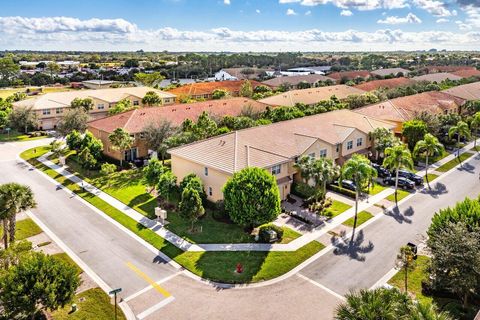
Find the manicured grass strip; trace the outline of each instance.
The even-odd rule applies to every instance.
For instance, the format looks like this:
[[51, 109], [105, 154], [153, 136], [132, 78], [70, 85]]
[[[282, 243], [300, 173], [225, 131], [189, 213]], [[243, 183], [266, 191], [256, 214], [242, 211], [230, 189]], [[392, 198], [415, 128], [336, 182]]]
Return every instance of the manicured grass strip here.
[[16, 226], [16, 230], [15, 237], [18, 240], [22, 240], [36, 235], [41, 233], [42, 231], [40, 227], [31, 219], [30, 218], [26, 218], [17, 222]]
[[373, 187], [371, 189], [370, 187], [369, 194], [371, 195], [375, 195], [379, 193], [388, 188], [387, 186], [383, 186], [379, 184], [375, 183]]
[[437, 175], [432, 173], [428, 173], [427, 178], [428, 176], [428, 181], [431, 182], [440, 176]]
[[[374, 216], [370, 213], [366, 211], [362, 211], [358, 213], [357, 222], [357, 227], [359, 226], [370, 219]], [[346, 226], [353, 227], [354, 223], [354, 217], [351, 218], [343, 222], [342, 224]]]
[[[400, 189], [398, 189], [397, 200], [399, 201], [401, 200], [410, 194], [410, 193], [404, 190]], [[395, 193], [392, 194], [386, 197], [386, 199], [392, 202], [395, 202]]]
[[59, 260], [76, 269], [77, 273], [77, 274], [81, 274], [83, 271], [70, 257], [67, 253], [58, 253], [51, 256]]
[[5, 133], [0, 134], [0, 142], [22, 141], [27, 141], [36, 140], [44, 138], [47, 138], [47, 136], [31, 137], [30, 136], [23, 133], [20, 133], [16, 131], [11, 131], [9, 134]]
[[284, 226], [282, 227], [283, 231], [283, 235], [282, 240], [278, 243], [285, 244], [289, 243], [292, 241], [300, 237], [301, 235], [301, 234], [294, 230], [290, 228]]
[[333, 202], [331, 206], [323, 211], [321, 214], [328, 217], [332, 218], [342, 213], [351, 208], [351, 206], [347, 204], [337, 200], [333, 200]]
[[[74, 313], [70, 313], [71, 309], [71, 305], [67, 305], [65, 308], [55, 311], [51, 314], [54, 320], [82, 320], [86, 319], [107, 320], [114, 319], [114, 305], [112, 304], [109, 296], [99, 288], [92, 288], [79, 294], [74, 298], [74, 302], [77, 306], [78, 310]], [[125, 316], [119, 307], [117, 307], [117, 319], [125, 319]]]
[[444, 172], [448, 171], [453, 168], [460, 164], [459, 162], [459, 158], [462, 162], [464, 161], [471, 157], [473, 154], [474, 153], [467, 152], [463, 153], [462, 153], [458, 159], [457, 157], [447, 162], [435, 170], [435, 171]]
[[[444, 150], [442, 154], [436, 157], [431, 158], [430, 156], [429, 160], [429, 164], [431, 164], [441, 160], [449, 155], [450, 155], [450, 153]], [[425, 163], [425, 158], [423, 157], [417, 157], [416, 160], [421, 162], [424, 163]]]
[[[48, 145], [44, 146], [42, 146], [34, 148], [29, 149], [21, 153], [20, 156], [23, 159], [27, 161], [39, 157], [43, 155], [51, 150], [51, 147]], [[35, 162], [37, 162], [36, 159]]]

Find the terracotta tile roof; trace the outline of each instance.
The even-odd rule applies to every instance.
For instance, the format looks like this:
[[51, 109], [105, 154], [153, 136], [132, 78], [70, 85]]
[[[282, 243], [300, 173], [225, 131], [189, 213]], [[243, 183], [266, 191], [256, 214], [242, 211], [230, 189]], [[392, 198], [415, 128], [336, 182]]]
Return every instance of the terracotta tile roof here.
[[408, 78], [400, 77], [401, 78], [396, 78], [370, 81], [354, 86], [356, 88], [366, 91], [371, 91], [376, 90], [380, 88], [389, 88], [387, 89], [395, 88], [403, 86], [406, 86], [414, 83], [414, 81]]
[[453, 74], [459, 76], [463, 78], [478, 77], [480, 77], [480, 70], [474, 69], [469, 69], [467, 70], [461, 70], [453, 72], [450, 72]]
[[359, 77], [366, 78], [371, 76], [370, 72], [366, 70], [359, 70], [357, 71], [349, 71], [337, 72], [329, 74], [328, 73], [328, 77], [333, 78], [339, 81], [344, 78], [351, 80]]
[[[190, 84], [185, 85], [166, 91], [179, 96], [184, 95], [184, 96], [207, 95], [212, 94], [213, 90], [220, 89], [226, 90], [233, 93], [238, 92], [245, 81], [243, 80], [234, 80], [232, 81], [223, 81], [205, 82], [201, 82]], [[253, 88], [263, 84], [257, 81], [250, 80]]]
[[239, 115], [245, 107], [252, 107], [253, 111], [261, 112], [265, 110], [267, 105], [261, 103], [251, 99], [241, 97], [192, 103], [169, 105], [158, 107], [147, 107], [133, 110], [112, 116], [95, 120], [89, 122], [88, 126], [107, 132], [112, 132], [117, 128], [122, 128], [131, 133], [137, 133], [142, 132], [143, 128], [151, 121], [155, 121], [163, 119], [171, 122], [173, 126], [179, 126], [186, 119], [196, 120], [200, 114], [204, 111], [208, 112], [211, 116]]
[[427, 112], [431, 114], [443, 114], [445, 110], [448, 110], [452, 108], [457, 108], [465, 103], [465, 100], [443, 92], [432, 91], [409, 96], [401, 97], [375, 104], [356, 109], [355, 111], [365, 115], [389, 121], [403, 122], [414, 118], [416, 114], [423, 112]]
[[421, 76], [413, 77], [412, 80], [417, 81], [421, 81], [438, 82], [436, 83], [441, 82], [448, 79], [453, 80], [458, 80], [462, 79], [462, 77], [449, 73], [432, 73], [430, 74], [423, 75]]
[[320, 140], [333, 145], [344, 142], [349, 133], [356, 129], [367, 133], [378, 127], [383, 127], [392, 129], [396, 126], [392, 123], [378, 120], [344, 109], [272, 124], [237, 131], [169, 150], [170, 154], [229, 173], [232, 173], [248, 166], [267, 167], [284, 162], [292, 161], [296, 157], [304, 153], [315, 141]]
[[156, 92], [161, 98], [175, 98], [173, 94], [148, 87], [126, 87], [122, 88], [114, 88], [90, 90], [77, 90], [61, 92], [56, 92], [48, 93], [14, 103], [14, 106], [29, 107], [33, 107], [33, 109], [40, 109], [53, 108], [70, 107], [71, 101], [77, 98], [94, 98], [105, 101], [109, 103], [115, 103], [131, 95], [135, 96], [139, 98], [143, 98], [147, 92], [152, 91]]
[[471, 83], [454, 87], [453, 87], [442, 92], [447, 93], [456, 97], [467, 100], [480, 100], [480, 82], [473, 82], [475, 83]]
[[473, 70], [477, 68], [470, 66], [427, 66], [426, 69], [430, 71], [428, 72], [452, 72], [462, 70]]
[[402, 73], [405, 77], [410, 72], [409, 70], [401, 68], [387, 68], [383, 69], [379, 69], [372, 71], [371, 70], [371, 74], [377, 75], [379, 76], [396, 75], [399, 73]]
[[302, 82], [306, 82], [310, 84], [313, 84], [320, 81], [324, 81], [329, 80], [334, 82], [335, 84], [336, 80], [327, 76], [316, 74], [312, 74], [308, 75], [302, 75], [290, 76], [278, 77], [264, 81], [262, 83], [269, 86], [274, 87], [278, 87], [285, 83], [295, 86]]
[[294, 90], [289, 91], [259, 100], [260, 102], [275, 106], [293, 106], [297, 103], [303, 103], [308, 105], [317, 103], [321, 101], [330, 99], [334, 94], [338, 99], [343, 99], [351, 95], [363, 94], [365, 91], [352, 87], [344, 85], [335, 85], [333, 86], [319, 87], [315, 88]]

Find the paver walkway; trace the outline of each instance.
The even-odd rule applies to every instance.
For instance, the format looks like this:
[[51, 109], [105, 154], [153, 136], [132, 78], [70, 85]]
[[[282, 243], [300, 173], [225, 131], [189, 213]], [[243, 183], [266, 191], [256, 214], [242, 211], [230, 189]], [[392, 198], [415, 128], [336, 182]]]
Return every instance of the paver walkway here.
[[[150, 219], [120, 201], [81, 179], [68, 171], [63, 167], [54, 163], [46, 158], [52, 153], [48, 153], [38, 158], [38, 160], [51, 169], [62, 175], [82, 188], [98, 197], [142, 225], [150, 229], [160, 236], [184, 251], [294, 251], [311, 242], [321, 237], [329, 231], [334, 229], [342, 224], [346, 220], [354, 216], [355, 210], [354, 206], [332, 219], [325, 222], [321, 225], [300, 237], [287, 244], [247, 243], [227, 244], [193, 244], [165, 228], [160, 222]], [[366, 209], [395, 192], [392, 188], [387, 188], [379, 193], [361, 201], [358, 204], [358, 213]], [[455, 158], [455, 154], [452, 154], [429, 166], [434, 169]], [[473, 147], [473, 141], [459, 151], [462, 153], [468, 151]], [[424, 170], [417, 173], [424, 175]]]

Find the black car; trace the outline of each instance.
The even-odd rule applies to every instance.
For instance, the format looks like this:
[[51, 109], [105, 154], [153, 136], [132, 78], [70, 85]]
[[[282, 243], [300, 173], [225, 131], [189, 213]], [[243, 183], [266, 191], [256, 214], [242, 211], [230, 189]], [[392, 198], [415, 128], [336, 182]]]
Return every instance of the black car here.
[[376, 170], [379, 177], [383, 178], [390, 177], [391, 175], [391, 173], [385, 168], [378, 164], [374, 163], [372, 163], [371, 166]]
[[416, 186], [417, 185], [423, 185], [424, 181], [423, 177], [417, 175], [413, 173], [406, 170], [399, 170], [399, 177], [402, 177], [410, 180], [414, 182]]
[[[415, 187], [415, 183], [412, 181], [408, 179], [403, 177], [399, 177], [398, 180], [398, 186], [404, 189], [414, 189]], [[388, 185], [393, 186], [395, 185], [395, 178], [391, 177], [388, 177], [384, 179], [383, 182]]]
[[341, 183], [341, 187], [352, 191], [356, 191], [357, 188], [354, 182], [350, 180], [342, 180]]

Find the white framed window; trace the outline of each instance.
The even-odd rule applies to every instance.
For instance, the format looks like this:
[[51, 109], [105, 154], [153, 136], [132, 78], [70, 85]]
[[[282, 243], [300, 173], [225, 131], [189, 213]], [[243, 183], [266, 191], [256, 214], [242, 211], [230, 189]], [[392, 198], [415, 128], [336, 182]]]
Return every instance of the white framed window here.
[[56, 114], [58, 114], [63, 113], [63, 109], [61, 108], [56, 108]]
[[312, 154], [311, 152], [308, 156], [311, 158], [315, 158], [315, 153], [313, 152]]
[[51, 112], [50, 109], [43, 109], [42, 112], [43, 115], [50, 115]]
[[97, 109], [100, 110], [104, 110], [105, 109], [105, 105], [103, 104], [97, 104]]
[[356, 143], [356, 145], [357, 147], [362, 146], [363, 142], [363, 138], [357, 138]]
[[138, 100], [134, 100], [133, 103], [134, 106], [138, 106], [139, 105], [139, 101]]
[[208, 195], [211, 196], [213, 195], [213, 191], [212, 187], [208, 187]]
[[347, 144], [347, 150], [349, 150], [353, 149], [353, 141], [348, 141]]
[[327, 155], [327, 149], [321, 149], [319, 153], [319, 155], [322, 159], [322, 157], [326, 157]]
[[205, 166], [204, 171], [205, 176], [208, 176], [208, 167], [206, 167]]
[[281, 173], [281, 164], [276, 165], [272, 166], [271, 171], [272, 175], [277, 175]]
[[337, 144], [336, 147], [336, 152], [338, 153], [340, 150], [340, 144]]

